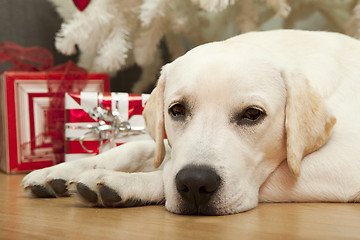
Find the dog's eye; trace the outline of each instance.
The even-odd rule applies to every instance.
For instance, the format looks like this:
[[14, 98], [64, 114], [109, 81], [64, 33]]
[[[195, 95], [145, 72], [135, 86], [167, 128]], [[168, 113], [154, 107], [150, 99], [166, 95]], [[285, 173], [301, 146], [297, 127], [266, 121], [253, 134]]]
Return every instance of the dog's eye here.
[[186, 114], [186, 110], [184, 106], [181, 104], [176, 104], [174, 105], [169, 108], [169, 112], [173, 117], [177, 117], [184, 116]]
[[243, 119], [247, 119], [252, 121], [256, 121], [257, 120], [262, 116], [263, 112], [259, 109], [252, 107], [251, 107], [247, 109], [246, 110], [243, 115], [242, 117]]

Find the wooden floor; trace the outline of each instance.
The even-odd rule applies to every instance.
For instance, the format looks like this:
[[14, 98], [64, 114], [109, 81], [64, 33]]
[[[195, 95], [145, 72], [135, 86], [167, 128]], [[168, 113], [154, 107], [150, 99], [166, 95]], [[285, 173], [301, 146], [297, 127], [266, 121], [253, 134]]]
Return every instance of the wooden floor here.
[[294, 203], [266, 204], [260, 204], [258, 208], [244, 213], [227, 216], [181, 216], [167, 212], [163, 206], [151, 206], [122, 209], [92, 208], [86, 207], [73, 198], [51, 199], [36, 199], [28, 198], [19, 186], [21, 180], [24, 175], [6, 175], [0, 172], [0, 239], [87, 239], [204, 239], [208, 240], [215, 239], [360, 239], [360, 204], [307, 203], [303, 204]]

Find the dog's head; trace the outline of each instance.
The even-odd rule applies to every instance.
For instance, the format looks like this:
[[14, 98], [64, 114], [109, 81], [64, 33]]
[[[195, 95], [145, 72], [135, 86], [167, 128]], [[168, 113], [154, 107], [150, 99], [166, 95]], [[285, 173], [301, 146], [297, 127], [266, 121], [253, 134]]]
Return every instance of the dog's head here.
[[257, 206], [259, 188], [266, 179], [282, 161], [286, 158], [291, 173], [297, 178], [300, 174], [301, 159], [321, 147], [327, 140], [336, 121], [328, 112], [320, 97], [311, 88], [305, 76], [290, 69], [286, 65], [275, 61], [275, 59], [257, 51], [246, 48], [235, 50], [223, 43], [211, 43], [196, 48], [169, 64], [163, 67], [157, 86], [153, 91], [145, 109], [144, 114], [150, 135], [155, 139], [157, 147], [154, 165], [157, 167], [162, 163], [165, 152], [163, 141], [165, 130], [171, 150], [171, 156], [164, 165], [164, 187], [167, 209], [173, 213], [188, 214], [198, 213], [219, 215], [235, 213], [248, 210]]

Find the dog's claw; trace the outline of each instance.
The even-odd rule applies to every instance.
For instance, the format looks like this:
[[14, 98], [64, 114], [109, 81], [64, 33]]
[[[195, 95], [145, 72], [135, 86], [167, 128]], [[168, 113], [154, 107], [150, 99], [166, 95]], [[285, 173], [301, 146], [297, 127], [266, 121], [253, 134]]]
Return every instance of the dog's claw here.
[[44, 186], [38, 185], [32, 185], [34, 186], [29, 186], [33, 195], [40, 198], [49, 198], [56, 197], [53, 194], [49, 193], [49, 192]]
[[119, 202], [122, 200], [120, 196], [112, 189], [105, 185], [101, 185], [99, 188], [99, 192], [104, 205], [107, 206], [114, 206], [114, 204]]
[[68, 190], [66, 185], [66, 181], [62, 179], [54, 179], [49, 181], [48, 182], [48, 183], [56, 194], [60, 196], [68, 196], [67, 192]]
[[91, 203], [96, 204], [98, 200], [98, 197], [96, 193], [84, 184], [82, 183], [77, 183], [76, 188], [78, 193], [79, 193], [82, 198]]

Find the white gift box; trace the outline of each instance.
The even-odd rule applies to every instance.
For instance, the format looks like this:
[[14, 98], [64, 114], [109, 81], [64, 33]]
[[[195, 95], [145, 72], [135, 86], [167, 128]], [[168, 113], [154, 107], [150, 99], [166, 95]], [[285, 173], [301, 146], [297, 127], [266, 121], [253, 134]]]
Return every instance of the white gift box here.
[[124, 93], [114, 93], [83, 92], [79, 93], [66, 93], [65, 98], [66, 119], [65, 122], [65, 161], [69, 161], [94, 155], [101, 153], [121, 144], [132, 141], [147, 140], [151, 139], [145, 129], [145, 122], [142, 113], [149, 96], [148, 94], [139, 94], [139, 95]]

